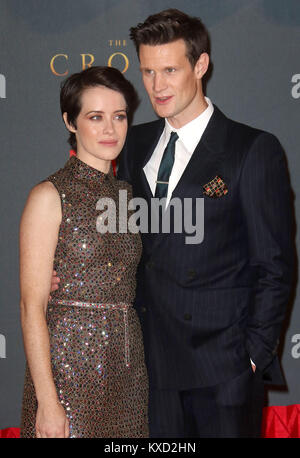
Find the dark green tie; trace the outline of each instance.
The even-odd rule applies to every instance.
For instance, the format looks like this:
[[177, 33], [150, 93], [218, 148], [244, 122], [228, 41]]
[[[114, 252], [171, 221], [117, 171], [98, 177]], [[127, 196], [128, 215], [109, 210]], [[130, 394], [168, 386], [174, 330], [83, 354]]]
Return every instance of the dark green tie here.
[[159, 168], [156, 185], [155, 193], [155, 197], [161, 198], [167, 196], [169, 179], [174, 162], [175, 158], [175, 143], [179, 137], [176, 132], [172, 132], [168, 143], [164, 151], [162, 159]]

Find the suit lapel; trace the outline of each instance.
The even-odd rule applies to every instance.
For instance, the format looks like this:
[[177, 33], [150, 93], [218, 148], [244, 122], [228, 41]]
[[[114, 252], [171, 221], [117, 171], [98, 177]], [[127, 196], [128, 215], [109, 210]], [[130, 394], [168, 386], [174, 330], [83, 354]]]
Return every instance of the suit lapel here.
[[[178, 197], [182, 199], [199, 197], [203, 197], [203, 185], [215, 177], [223, 160], [225, 160], [226, 154], [226, 147], [228, 124], [228, 120], [218, 108], [214, 105], [214, 112], [189, 162], [172, 194], [172, 198]], [[156, 235], [153, 249], [158, 247], [160, 243], [168, 234], [164, 233], [160, 233]], [[195, 195], [195, 188], [190, 184], [197, 183], [197, 195]]]
[[[202, 186], [212, 179], [218, 172], [218, 166], [225, 158], [226, 152], [226, 144], [228, 125], [229, 121], [215, 105], [214, 112], [189, 162], [172, 194], [172, 197], [187, 198], [203, 197]], [[143, 169], [145, 165], [149, 160], [154, 150], [163, 131], [165, 124], [164, 119], [161, 119], [154, 124], [152, 128], [144, 132], [143, 138], [139, 138], [137, 144], [138, 151], [136, 155], [138, 162], [136, 165], [136, 179], [139, 184], [139, 189], [137, 195], [146, 197], [150, 209], [151, 207], [151, 199], [153, 196]], [[167, 234], [160, 233], [158, 234], [148, 234], [145, 238], [150, 236], [152, 249], [156, 248]], [[197, 195], [195, 195], [195, 188], [189, 184], [197, 182]]]
[[148, 181], [144, 172], [143, 168], [149, 160], [155, 148], [164, 129], [165, 123], [164, 119], [157, 120], [157, 125], [149, 131], [139, 143], [139, 147], [143, 153], [141, 156], [141, 161], [137, 168], [139, 172], [138, 180], [140, 181], [143, 192], [147, 198], [148, 201], [150, 202], [151, 197], [153, 197]]
[[143, 158], [142, 164], [142, 168], [144, 167], [149, 160], [157, 144], [160, 137], [161, 136], [165, 126], [165, 122], [164, 119], [159, 119], [156, 126], [148, 132], [148, 135], [147, 135], [142, 139], [143, 151], [145, 151]]
[[[193, 181], [194, 177], [197, 176], [197, 182], [204, 184], [212, 178], [211, 174], [215, 171], [219, 163], [224, 159], [228, 125], [229, 120], [225, 116], [215, 105], [214, 112], [193, 154], [173, 192], [171, 197], [189, 197], [184, 194], [189, 183]], [[143, 193], [149, 200], [152, 196], [151, 190], [144, 172], [143, 168], [150, 158], [164, 129], [165, 123], [164, 119], [160, 119], [154, 123], [152, 128], [144, 132], [143, 138], [139, 139], [138, 144], [139, 151], [136, 157], [140, 158], [136, 169], [138, 174], [136, 178], [140, 182]]]
[[189, 195], [189, 183], [196, 182], [200, 184], [199, 189], [199, 196], [202, 192], [202, 186], [215, 177], [218, 166], [225, 158], [226, 153], [225, 149], [227, 134], [227, 119], [215, 105], [214, 107], [214, 112], [193, 154], [173, 192], [171, 197], [196, 197], [193, 195]]

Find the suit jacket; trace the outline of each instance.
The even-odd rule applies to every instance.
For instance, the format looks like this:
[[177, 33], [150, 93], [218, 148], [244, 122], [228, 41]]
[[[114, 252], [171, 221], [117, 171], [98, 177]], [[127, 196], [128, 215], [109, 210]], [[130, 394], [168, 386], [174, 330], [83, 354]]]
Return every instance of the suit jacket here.
[[[151, 387], [162, 389], [186, 389], [217, 384], [236, 376], [249, 367], [251, 358], [268, 381], [281, 384], [283, 380], [276, 354], [281, 327], [290, 293], [293, 265], [291, 194], [286, 164], [282, 147], [273, 135], [230, 120], [215, 106], [213, 115], [180, 180], [173, 192], [172, 197], [192, 199], [194, 213], [196, 206], [196, 198], [204, 198], [204, 239], [199, 245], [186, 244], [187, 232], [175, 233], [171, 223], [171, 233], [142, 234], [143, 252], [137, 275], [137, 292], [135, 305], [142, 325], [146, 359]], [[121, 155], [118, 176], [132, 184], [134, 197], [143, 197], [149, 204], [152, 196], [143, 168], [151, 156], [164, 128], [164, 119], [132, 127]], [[211, 182], [217, 175], [229, 190], [215, 198], [205, 194], [203, 186]]]

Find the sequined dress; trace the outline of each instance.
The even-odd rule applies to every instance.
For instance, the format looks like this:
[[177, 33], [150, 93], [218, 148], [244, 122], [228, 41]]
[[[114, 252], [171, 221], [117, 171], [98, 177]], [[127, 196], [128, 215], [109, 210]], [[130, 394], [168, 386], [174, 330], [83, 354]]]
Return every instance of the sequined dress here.
[[[131, 197], [131, 187], [127, 183], [116, 180], [112, 173], [105, 174], [89, 166], [74, 156], [68, 160], [65, 166], [46, 180], [53, 183], [61, 198], [62, 216], [54, 262], [54, 266], [60, 279], [60, 288], [54, 292], [48, 305], [46, 317], [49, 332], [52, 372], [59, 399], [65, 409], [70, 425], [70, 437], [148, 437], [147, 407], [148, 395], [148, 382], [145, 364], [140, 324], [133, 305], [136, 283], [135, 275], [142, 248], [139, 234], [124, 230], [124, 219], [118, 224], [126, 203]], [[37, 403], [33, 384], [27, 364], [26, 367], [21, 423], [21, 437], [35, 437], [35, 426]], [[109, 221], [108, 207], [112, 213], [114, 204], [116, 208], [116, 231], [99, 232], [100, 225]], [[98, 206], [101, 198], [109, 199], [109, 206]], [[123, 205], [119, 205], [119, 195], [122, 195]]]

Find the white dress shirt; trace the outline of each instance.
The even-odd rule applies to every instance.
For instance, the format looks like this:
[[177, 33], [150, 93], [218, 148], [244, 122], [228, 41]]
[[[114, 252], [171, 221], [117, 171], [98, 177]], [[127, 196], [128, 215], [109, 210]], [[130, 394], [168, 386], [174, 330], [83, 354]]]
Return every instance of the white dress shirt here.
[[175, 159], [169, 180], [166, 206], [169, 202], [173, 191], [177, 185], [196, 147], [199, 142], [214, 111], [214, 107], [209, 98], [205, 97], [208, 107], [197, 117], [182, 127], [178, 129], [173, 128], [165, 118], [165, 127], [152, 155], [143, 169], [153, 195], [155, 195], [156, 183], [159, 168], [163, 153], [168, 142], [172, 131], [176, 132], [179, 137], [175, 145]]

